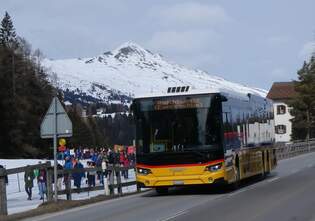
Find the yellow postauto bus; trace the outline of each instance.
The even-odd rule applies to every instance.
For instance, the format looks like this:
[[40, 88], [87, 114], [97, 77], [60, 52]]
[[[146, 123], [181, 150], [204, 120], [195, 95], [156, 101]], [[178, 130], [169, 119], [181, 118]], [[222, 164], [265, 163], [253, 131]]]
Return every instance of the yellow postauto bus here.
[[141, 187], [155, 188], [158, 193], [166, 193], [169, 187], [188, 185], [198, 185], [219, 183], [236, 184], [241, 180], [248, 177], [260, 174], [264, 176], [272, 170], [277, 164], [274, 147], [274, 118], [272, 104], [268, 99], [256, 95], [233, 92], [190, 91], [188, 86], [168, 88], [167, 94], [139, 97], [134, 99], [132, 107], [136, 122], [137, 178], [137, 184]]

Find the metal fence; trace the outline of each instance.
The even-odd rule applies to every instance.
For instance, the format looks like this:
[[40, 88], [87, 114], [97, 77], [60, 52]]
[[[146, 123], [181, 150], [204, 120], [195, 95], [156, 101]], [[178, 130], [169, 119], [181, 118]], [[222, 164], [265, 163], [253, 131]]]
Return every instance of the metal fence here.
[[301, 142], [295, 142], [284, 144], [277, 144], [276, 147], [276, 151], [277, 159], [280, 160], [292, 157], [306, 153], [315, 151], [315, 140], [311, 140], [308, 142], [303, 141]]
[[[58, 195], [66, 195], [66, 200], [72, 200], [72, 194], [77, 193], [96, 191], [103, 190], [105, 195], [109, 195], [112, 196], [116, 195], [121, 196], [123, 195], [123, 187], [132, 186], [136, 185], [136, 181], [130, 181], [124, 182], [122, 181], [121, 172], [132, 169], [133, 170], [136, 168], [132, 167], [127, 167], [113, 166], [113, 165], [106, 168], [107, 177], [104, 178], [104, 183], [99, 185], [91, 186], [87, 186], [79, 188], [74, 187], [73, 182], [73, 175], [80, 173], [84, 174], [93, 172], [102, 176], [104, 176], [105, 171], [101, 168], [99, 168], [66, 169], [58, 170], [58, 174], [61, 175], [65, 185], [63, 185], [61, 189], [58, 190]], [[23, 173], [28, 170], [43, 169], [46, 171], [46, 175], [47, 179], [46, 184], [46, 193], [47, 201], [53, 201], [53, 190], [54, 186], [53, 173], [53, 168], [50, 162], [47, 163], [11, 169], [6, 169], [0, 168], [0, 215], [8, 215], [7, 202], [7, 194], [6, 176], [14, 174]], [[137, 187], [136, 191], [141, 191]]]
[[[122, 197], [123, 193], [123, 187], [136, 185], [136, 181], [123, 182], [121, 172], [132, 169], [133, 171], [136, 167], [122, 167], [118, 165], [116, 166], [111, 166], [107, 167], [105, 172], [102, 168], [92, 168], [72, 169], [68, 169], [58, 170], [58, 174], [67, 179], [65, 182], [65, 188], [58, 191], [58, 195], [62, 195], [66, 194], [68, 200], [72, 200], [72, 193], [91, 192], [91, 191], [104, 190], [104, 194], [113, 196], [117, 194]], [[74, 187], [72, 180], [73, 175], [82, 173], [86, 174], [91, 172], [96, 172], [96, 177], [97, 175], [102, 176], [104, 181], [103, 184], [97, 186], [84, 187], [78, 188]], [[137, 191], [141, 191], [138, 188]], [[117, 192], [114, 190], [117, 189]]]

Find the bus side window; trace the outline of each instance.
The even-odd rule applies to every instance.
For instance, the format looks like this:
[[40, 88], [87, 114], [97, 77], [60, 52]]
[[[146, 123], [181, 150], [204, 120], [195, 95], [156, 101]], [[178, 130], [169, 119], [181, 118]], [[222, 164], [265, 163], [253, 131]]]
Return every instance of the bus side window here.
[[225, 149], [229, 150], [230, 149], [232, 148], [232, 136], [231, 136], [233, 131], [231, 115], [231, 112], [223, 112], [223, 129], [224, 133]]

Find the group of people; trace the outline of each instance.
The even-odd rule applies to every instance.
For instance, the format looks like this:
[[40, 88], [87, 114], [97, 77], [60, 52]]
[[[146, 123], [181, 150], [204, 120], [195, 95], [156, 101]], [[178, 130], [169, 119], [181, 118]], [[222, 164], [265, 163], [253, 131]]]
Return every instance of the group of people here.
[[71, 149], [64, 146], [58, 148], [58, 160], [63, 160], [67, 157], [70, 157], [81, 160], [87, 160], [92, 159], [90, 160], [95, 161], [99, 155], [103, 153], [104, 154], [109, 150], [113, 150], [118, 148], [120, 152], [124, 151], [129, 155], [133, 155], [135, 150], [135, 146], [123, 146], [115, 145], [114, 148], [97, 148], [99, 149], [91, 148], [84, 148], [80, 147]]
[[[36, 169], [38, 168], [33, 169], [32, 167], [28, 165], [26, 168], [24, 175], [25, 190], [27, 194], [28, 198], [26, 199], [31, 200], [32, 200], [32, 190], [34, 186], [34, 180], [38, 181], [37, 182], [39, 192], [40, 200], [43, 200], [45, 193], [47, 196], [47, 179], [46, 170], [44, 169]], [[38, 163], [41, 164], [41, 162]]]
[[[103, 148], [97, 151], [93, 149], [89, 149], [88, 155], [87, 168], [103, 168], [98, 171], [92, 170], [86, 173], [88, 174], [80, 173], [73, 173], [72, 177], [74, 181], [74, 186], [81, 188], [82, 179], [86, 177], [86, 182], [89, 187], [95, 187], [97, 179], [101, 185], [104, 185], [104, 177], [107, 178], [110, 174], [111, 170], [110, 172], [107, 168], [110, 166], [118, 166], [126, 169], [122, 170], [121, 175], [126, 179], [128, 179], [128, 167], [134, 166], [135, 162], [135, 153], [127, 148], [122, 148], [115, 146], [113, 149], [109, 148]], [[70, 169], [74, 168], [77, 169], [84, 168], [83, 164], [81, 163], [81, 159], [86, 159], [87, 151], [83, 156], [81, 151], [77, 149], [73, 152], [76, 153], [72, 156], [65, 155], [65, 162], [64, 169]]]
[[[90, 158], [88, 158], [86, 164], [87, 168], [101, 168], [101, 170], [89, 170], [87, 173], [75, 171], [69, 177], [69, 173], [61, 174], [60, 172], [57, 176], [57, 189], [61, 191], [63, 183], [66, 187], [72, 179], [74, 186], [79, 189], [81, 188], [83, 178], [86, 178], [86, 184], [90, 187], [96, 187], [96, 180], [102, 185], [104, 185], [104, 178], [111, 176], [111, 171], [106, 168], [113, 166], [124, 168], [126, 169], [121, 170], [121, 176], [128, 180], [128, 168], [135, 165], [135, 153], [130, 151], [128, 153], [128, 148], [124, 148], [114, 147], [113, 149], [109, 148], [104, 148], [97, 151], [95, 150], [90, 150], [89, 153]], [[34, 186], [34, 180], [37, 181], [40, 198], [42, 200], [47, 193], [47, 175], [45, 169], [35, 169], [30, 166], [27, 166], [24, 176], [25, 186], [25, 190], [28, 196], [27, 200], [32, 200], [32, 190]], [[76, 150], [73, 155], [67, 153], [63, 153], [64, 157], [64, 162], [62, 166], [59, 162], [57, 168], [58, 170], [67, 169], [81, 169], [85, 167], [81, 161], [83, 158], [82, 151]], [[52, 176], [52, 180], [54, 184], [54, 179]]]

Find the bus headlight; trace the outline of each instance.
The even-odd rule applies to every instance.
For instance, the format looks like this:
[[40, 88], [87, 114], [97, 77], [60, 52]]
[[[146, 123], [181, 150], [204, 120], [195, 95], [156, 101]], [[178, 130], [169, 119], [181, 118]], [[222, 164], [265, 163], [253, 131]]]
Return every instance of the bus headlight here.
[[137, 168], [137, 172], [142, 175], [147, 175], [152, 173], [150, 169], [142, 168]]
[[219, 164], [211, 165], [206, 167], [205, 170], [206, 171], [214, 172], [220, 170], [222, 167], [222, 163], [217, 163]]

